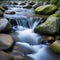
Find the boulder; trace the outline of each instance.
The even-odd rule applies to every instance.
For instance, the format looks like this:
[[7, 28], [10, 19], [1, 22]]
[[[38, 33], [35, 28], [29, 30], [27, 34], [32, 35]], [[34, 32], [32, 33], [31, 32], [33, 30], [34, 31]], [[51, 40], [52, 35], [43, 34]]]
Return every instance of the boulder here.
[[0, 21], [0, 32], [8, 32], [9, 29], [10, 31], [11, 25], [6, 18], [1, 18]]
[[7, 34], [0, 34], [0, 50], [6, 50], [11, 48], [14, 42], [11, 36]]
[[43, 23], [39, 25], [35, 28], [35, 32], [41, 33], [44, 34], [54, 35], [55, 34], [58, 32], [59, 32], [59, 28], [60, 22], [59, 18], [57, 16], [59, 15], [54, 14], [50, 16], [49, 16], [47, 20]]
[[50, 5], [45, 5], [37, 7], [35, 10], [36, 13], [43, 14], [50, 14], [56, 11], [57, 10], [57, 6], [49, 4]]
[[0, 60], [14, 60], [14, 57], [2, 51], [0, 51]]
[[60, 41], [58, 40], [55, 41], [55, 42], [50, 45], [50, 48], [56, 53], [60, 53]]

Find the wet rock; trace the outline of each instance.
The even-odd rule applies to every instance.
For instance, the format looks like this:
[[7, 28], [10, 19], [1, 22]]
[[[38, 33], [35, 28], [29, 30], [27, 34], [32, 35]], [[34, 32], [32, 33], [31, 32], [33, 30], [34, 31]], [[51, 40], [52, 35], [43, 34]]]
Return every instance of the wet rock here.
[[36, 3], [31, 7], [35, 9], [40, 6], [41, 6], [41, 3]]
[[6, 18], [1, 18], [0, 21], [0, 32], [8, 32], [8, 31], [11, 27], [11, 25]]
[[27, 3], [23, 8], [32, 8], [32, 5], [31, 5]]
[[10, 54], [14, 56], [16, 59], [20, 59], [24, 58], [25, 55], [35, 53], [35, 51], [32, 46], [27, 43], [19, 42], [17, 42], [13, 49], [13, 50]]
[[34, 1], [30, 1], [29, 3], [30, 5], [34, 5], [36, 3]]
[[57, 40], [52, 44], [51, 43], [50, 48], [56, 53], [60, 53], [60, 41], [58, 40]]
[[50, 14], [54, 12], [55, 10], [56, 12], [57, 6], [53, 5], [42, 5], [44, 6], [37, 7], [35, 10], [36, 13], [41, 14]]
[[13, 45], [14, 42], [11, 36], [6, 34], [0, 34], [0, 50], [5, 50], [10, 49]]
[[2, 7], [0, 7], [0, 10], [4, 12], [6, 10]]
[[52, 16], [48, 17], [48, 19], [43, 23], [36, 27], [35, 31], [39, 33], [52, 35], [57, 33], [58, 31], [59, 33], [59, 24], [60, 26], [59, 20], [57, 16], [58, 15], [50, 15]]
[[3, 17], [3, 13], [4, 14], [0, 9], [0, 17]]
[[18, 5], [18, 3], [16, 2], [14, 2], [13, 5]]
[[5, 11], [5, 14], [14, 15], [15, 13], [15, 11], [7, 10], [9, 11]]
[[21, 5], [26, 5], [26, 2], [21, 2], [20, 6]]
[[0, 60], [14, 60], [14, 57], [2, 51], [0, 51]]
[[7, 10], [8, 10], [8, 7], [7, 6], [3, 6], [4, 9]]
[[53, 36], [41, 35], [42, 40], [41, 41], [42, 44], [46, 44], [48, 42], [49, 43], [53, 43], [55, 41], [55, 37]]

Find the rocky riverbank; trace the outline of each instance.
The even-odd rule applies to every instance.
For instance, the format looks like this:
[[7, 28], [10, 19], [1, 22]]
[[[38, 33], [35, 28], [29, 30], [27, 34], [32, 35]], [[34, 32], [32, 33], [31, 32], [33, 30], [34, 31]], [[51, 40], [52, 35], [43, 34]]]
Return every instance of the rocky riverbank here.
[[[60, 60], [60, 29], [59, 31], [60, 27], [60, 8], [59, 8], [55, 5], [51, 4], [47, 2], [45, 3], [46, 2], [42, 3], [33, 1], [28, 2], [26, 1], [21, 2], [20, 0], [19, 4], [16, 0], [15, 2], [11, 1], [8, 3], [10, 4], [6, 4], [6, 6], [2, 6], [0, 8], [0, 60], [45, 60], [45, 59], [47, 60]], [[3, 3], [0, 3], [3, 5], [4, 1]], [[42, 58], [46, 58], [44, 59]], [[59, 54], [56, 54], [57, 53]], [[39, 57], [40, 56], [42, 57]], [[47, 56], [49, 57], [46, 57]]]

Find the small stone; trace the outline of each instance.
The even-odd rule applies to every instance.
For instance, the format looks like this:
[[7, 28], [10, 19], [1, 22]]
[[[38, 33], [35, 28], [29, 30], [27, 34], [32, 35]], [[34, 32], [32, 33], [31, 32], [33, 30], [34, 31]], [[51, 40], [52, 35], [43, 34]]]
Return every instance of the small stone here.
[[14, 42], [11, 36], [7, 34], [0, 34], [0, 50], [5, 50], [10, 49], [13, 45]]

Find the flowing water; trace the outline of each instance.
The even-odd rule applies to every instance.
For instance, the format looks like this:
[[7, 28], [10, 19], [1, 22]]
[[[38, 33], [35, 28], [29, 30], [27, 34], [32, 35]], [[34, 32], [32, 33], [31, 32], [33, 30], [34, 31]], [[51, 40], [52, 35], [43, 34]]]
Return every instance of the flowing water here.
[[38, 34], [34, 32], [34, 30], [39, 23], [41, 23], [41, 18], [39, 17], [34, 17], [35, 13], [34, 14], [34, 9], [33, 8], [29, 9], [24, 8], [20, 7], [19, 8], [19, 4], [18, 6], [10, 5], [7, 7], [9, 8], [8, 11], [14, 11], [17, 13], [13, 15], [5, 14], [4, 13], [4, 17], [8, 19], [9, 21], [10, 22], [11, 22], [13, 26], [11, 35], [12, 35], [16, 42], [16, 45], [19, 46], [20, 52], [21, 52], [25, 55], [29, 57], [25, 57], [21, 60], [57, 60], [55, 59], [59, 60], [59, 56], [58, 56], [55, 54], [51, 52], [49, 47], [45, 45], [41, 45], [40, 42], [41, 42], [41, 38], [39, 34], [38, 36]]

